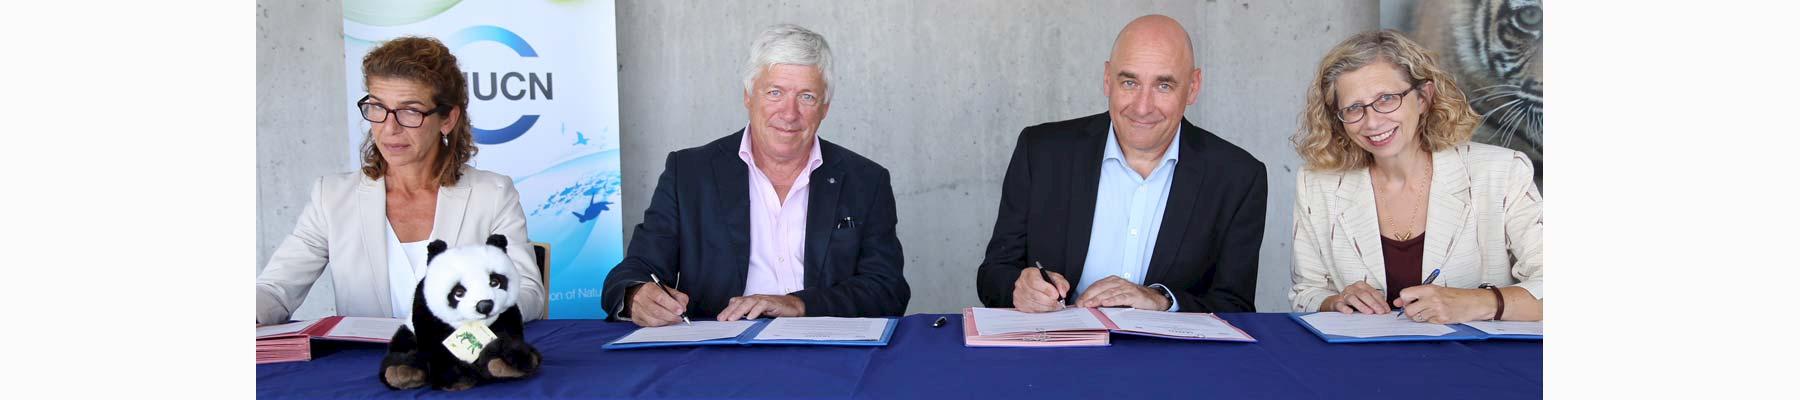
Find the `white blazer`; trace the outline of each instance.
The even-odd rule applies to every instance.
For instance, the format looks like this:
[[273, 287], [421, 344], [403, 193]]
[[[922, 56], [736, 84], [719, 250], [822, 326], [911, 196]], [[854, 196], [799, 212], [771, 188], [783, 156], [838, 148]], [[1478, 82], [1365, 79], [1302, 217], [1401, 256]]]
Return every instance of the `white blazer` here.
[[[293, 231], [276, 249], [256, 281], [257, 322], [261, 324], [287, 321], [326, 267], [331, 268], [338, 316], [394, 317], [388, 271], [384, 179], [369, 180], [359, 171], [320, 177], [313, 187], [308, 204], [299, 216]], [[512, 180], [506, 176], [465, 166], [457, 185], [439, 189], [432, 239], [443, 239], [452, 247], [484, 244], [490, 234], [504, 234], [509, 242], [506, 251], [518, 272], [517, 303], [525, 321], [543, 318], [545, 310], [543, 283], [528, 242], [526, 223]]]
[[[1435, 268], [1441, 268], [1438, 285], [1457, 288], [1475, 288], [1483, 283], [1523, 287], [1539, 300], [1543, 298], [1541, 195], [1533, 180], [1533, 166], [1524, 154], [1495, 146], [1469, 142], [1434, 153], [1434, 171], [1430, 191], [1421, 276], [1427, 276]], [[1366, 279], [1378, 290], [1388, 290], [1374, 195], [1368, 167], [1344, 172], [1302, 171], [1298, 174], [1294, 216], [1292, 287], [1288, 297], [1295, 311], [1317, 311], [1324, 298], [1339, 293], [1349, 285]]]

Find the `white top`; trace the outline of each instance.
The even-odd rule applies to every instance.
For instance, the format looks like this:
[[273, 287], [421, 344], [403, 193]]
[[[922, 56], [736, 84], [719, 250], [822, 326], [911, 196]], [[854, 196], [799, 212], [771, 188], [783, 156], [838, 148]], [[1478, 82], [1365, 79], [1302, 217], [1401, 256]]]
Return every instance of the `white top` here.
[[430, 239], [407, 243], [400, 243], [390, 222], [385, 224], [388, 261], [388, 269], [391, 298], [395, 318], [410, 319], [410, 311], [412, 310], [413, 296], [420, 279], [424, 276], [427, 258], [427, 245]]

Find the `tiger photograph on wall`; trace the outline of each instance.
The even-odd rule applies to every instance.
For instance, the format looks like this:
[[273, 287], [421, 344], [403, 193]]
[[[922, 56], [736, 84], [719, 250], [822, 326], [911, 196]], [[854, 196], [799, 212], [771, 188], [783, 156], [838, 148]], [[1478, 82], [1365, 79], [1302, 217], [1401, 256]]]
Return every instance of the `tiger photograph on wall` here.
[[1470, 105], [1482, 119], [1473, 140], [1510, 148], [1527, 154], [1533, 162], [1538, 186], [1543, 188], [1543, 93], [1542, 26], [1544, 15], [1540, 0], [1382, 0], [1382, 27], [1400, 30], [1437, 54], [1440, 64], [1454, 73], [1460, 86], [1467, 90]]

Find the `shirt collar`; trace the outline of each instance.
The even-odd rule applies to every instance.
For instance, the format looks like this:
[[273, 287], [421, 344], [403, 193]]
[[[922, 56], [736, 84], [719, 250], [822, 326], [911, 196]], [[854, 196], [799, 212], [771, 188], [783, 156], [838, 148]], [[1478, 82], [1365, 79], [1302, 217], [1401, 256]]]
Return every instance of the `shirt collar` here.
[[[739, 150], [738, 154], [743, 161], [752, 168], [756, 167], [755, 159], [752, 153], [751, 138], [751, 128], [746, 126], [740, 142]], [[822, 154], [819, 137], [815, 133], [807, 169], [815, 168], [822, 165]]]
[[[1109, 125], [1106, 146], [1104, 151], [1103, 160], [1117, 160], [1121, 162], [1125, 161], [1121, 146], [1118, 141], [1114, 129]], [[1181, 140], [1181, 127], [1177, 125], [1177, 131], [1169, 146], [1164, 152], [1161, 164], [1175, 164], [1179, 162], [1179, 151]]]

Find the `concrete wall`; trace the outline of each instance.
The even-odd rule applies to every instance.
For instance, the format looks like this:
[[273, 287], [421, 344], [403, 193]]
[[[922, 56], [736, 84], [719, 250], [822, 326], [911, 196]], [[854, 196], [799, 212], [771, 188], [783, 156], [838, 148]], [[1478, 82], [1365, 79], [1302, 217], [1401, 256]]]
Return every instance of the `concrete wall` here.
[[1200, 25], [1187, 25], [1198, 38], [1198, 59], [1205, 71], [1203, 93], [1188, 113], [1200, 113], [1195, 123], [1248, 150], [1267, 165], [1269, 185], [1268, 208], [1256, 297], [1257, 310], [1264, 312], [1284, 312], [1290, 310], [1287, 294], [1291, 284], [1291, 249], [1296, 172], [1303, 166], [1287, 139], [1297, 130], [1305, 99], [1304, 93], [1321, 57], [1333, 46], [1351, 34], [1378, 27], [1378, 10], [1373, 1], [1339, 2], [1282, 1], [1278, 2], [1253, 2], [1206, 3], [1199, 14]]
[[[1295, 129], [1304, 86], [1323, 51], [1350, 34], [1379, 26], [1376, 0], [1341, 2], [1279, 1], [1140, 1], [1118, 2], [1034, 1], [725, 2], [631, 1], [617, 4], [624, 187], [622, 208], [627, 236], [641, 218], [667, 152], [704, 143], [739, 129], [747, 122], [737, 72], [753, 35], [766, 25], [791, 21], [826, 35], [838, 59], [834, 104], [820, 134], [892, 169], [908, 278], [915, 293], [908, 312], [949, 312], [977, 303], [973, 276], [995, 219], [1001, 179], [1018, 132], [1029, 125], [1099, 113], [1107, 106], [1100, 89], [1104, 63], [1117, 30], [1136, 16], [1158, 12], [1179, 19], [1193, 35], [1204, 81], [1199, 101], [1185, 112], [1189, 120], [1247, 149], [1269, 166], [1269, 207], [1257, 296], [1259, 311], [1287, 311], [1294, 172], [1300, 164], [1285, 140]], [[331, 83], [342, 81], [340, 24], [336, 2], [311, 4], [328, 9], [329, 16], [280, 16], [298, 7], [259, 3], [259, 250], [258, 269], [291, 225], [311, 179], [343, 164], [341, 105]], [[294, 152], [294, 140], [317, 139]], [[296, 89], [317, 81], [319, 88]]]
[[[256, 9], [257, 193], [257, 271], [261, 270], [276, 246], [289, 235], [301, 210], [306, 206], [312, 185], [319, 176], [343, 171], [353, 156], [343, 151], [347, 146], [345, 114], [351, 105], [342, 103], [345, 76], [341, 1], [337, 0], [305, 1], [258, 0]], [[335, 314], [329, 268], [311, 291], [306, 302], [296, 311], [295, 318], [309, 318]]]

